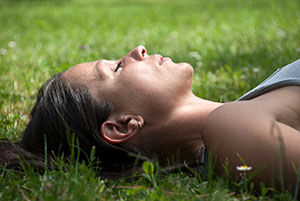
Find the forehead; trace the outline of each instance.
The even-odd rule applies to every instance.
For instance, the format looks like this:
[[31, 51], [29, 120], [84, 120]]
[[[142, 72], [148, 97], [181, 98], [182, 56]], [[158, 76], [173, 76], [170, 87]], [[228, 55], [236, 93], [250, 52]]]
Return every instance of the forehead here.
[[68, 80], [68, 82], [76, 84], [81, 84], [88, 83], [97, 78], [98, 73], [97, 72], [96, 66], [98, 61], [93, 61], [95, 62], [88, 62], [79, 64], [69, 69], [65, 72], [63, 73], [63, 77]]

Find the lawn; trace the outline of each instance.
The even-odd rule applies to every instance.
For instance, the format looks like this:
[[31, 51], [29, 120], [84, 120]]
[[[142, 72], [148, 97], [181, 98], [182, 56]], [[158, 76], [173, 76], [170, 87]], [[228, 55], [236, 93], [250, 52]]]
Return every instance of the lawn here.
[[[0, 137], [18, 141], [29, 119], [29, 114], [39, 88], [51, 75], [65, 70], [81, 62], [96, 60], [100, 58], [113, 59], [119, 58], [138, 45], [144, 45], [150, 54], [158, 53], [170, 57], [176, 62], [190, 62], [195, 70], [193, 92], [202, 98], [224, 102], [233, 101], [259, 83], [276, 69], [300, 58], [300, 4], [298, 0], [193, 0], [60, 0], [0, 0]], [[252, 188], [241, 183], [235, 183], [216, 176], [207, 181], [199, 177], [190, 177], [181, 172], [168, 175], [146, 174], [134, 182], [122, 181], [114, 182], [101, 180], [91, 168], [83, 164], [62, 163], [58, 171], [47, 171], [42, 175], [36, 174], [30, 169], [24, 173], [5, 170], [0, 172], [0, 200], [131, 200], [135, 199], [148, 200], [237, 200], [292, 199], [293, 195], [275, 192], [262, 186], [260, 193], [255, 194]]]

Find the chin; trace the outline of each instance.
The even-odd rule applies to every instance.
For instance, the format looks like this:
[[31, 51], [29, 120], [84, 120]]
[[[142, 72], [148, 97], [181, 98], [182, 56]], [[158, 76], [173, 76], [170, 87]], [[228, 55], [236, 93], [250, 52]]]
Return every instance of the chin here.
[[194, 72], [194, 70], [192, 66], [188, 63], [181, 63], [177, 64], [181, 66], [180, 67], [184, 69], [184, 70], [188, 75], [188, 76], [192, 77]]

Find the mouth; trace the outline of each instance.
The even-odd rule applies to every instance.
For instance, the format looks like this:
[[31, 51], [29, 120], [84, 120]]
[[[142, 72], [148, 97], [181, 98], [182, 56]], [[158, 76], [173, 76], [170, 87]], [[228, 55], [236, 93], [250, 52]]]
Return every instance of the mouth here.
[[164, 57], [160, 55], [158, 55], [159, 59], [159, 64], [162, 65], [165, 61], [170, 60], [172, 60], [168, 57]]
[[157, 55], [158, 57], [159, 62], [158, 60], [159, 64], [160, 65], [161, 65], [163, 61], [164, 58], [160, 55]]
[[172, 60], [168, 57], [164, 57], [164, 59], [163, 57], [161, 63], [162, 65], [165, 61], [170, 60]]

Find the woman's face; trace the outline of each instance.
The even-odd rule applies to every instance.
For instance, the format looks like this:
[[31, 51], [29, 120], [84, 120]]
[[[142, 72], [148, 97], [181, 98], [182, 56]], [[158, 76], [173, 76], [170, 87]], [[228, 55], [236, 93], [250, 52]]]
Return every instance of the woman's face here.
[[113, 109], [111, 113], [133, 113], [137, 114], [141, 112], [149, 113], [157, 111], [165, 113], [169, 106], [173, 106], [182, 97], [191, 93], [191, 87], [193, 70], [192, 66], [186, 63], [175, 63], [169, 58], [165, 58], [158, 54], [148, 55], [146, 49], [142, 46], [138, 46], [122, 58], [118, 60], [100, 60], [92, 62], [79, 64], [70, 69], [64, 73], [64, 77], [72, 84], [85, 84], [91, 89], [92, 93], [96, 99], [105, 100], [112, 104]]

